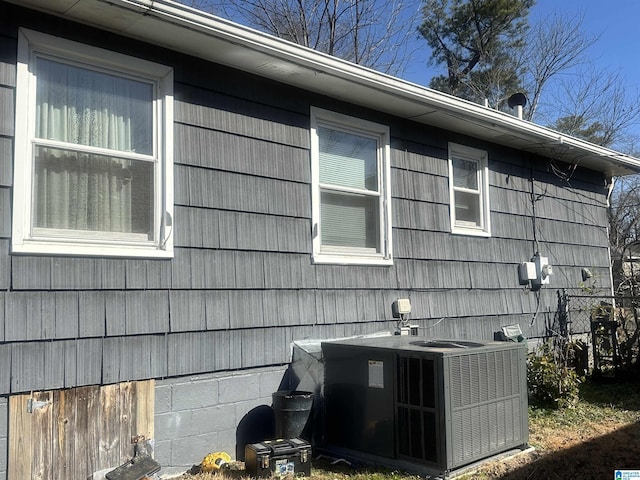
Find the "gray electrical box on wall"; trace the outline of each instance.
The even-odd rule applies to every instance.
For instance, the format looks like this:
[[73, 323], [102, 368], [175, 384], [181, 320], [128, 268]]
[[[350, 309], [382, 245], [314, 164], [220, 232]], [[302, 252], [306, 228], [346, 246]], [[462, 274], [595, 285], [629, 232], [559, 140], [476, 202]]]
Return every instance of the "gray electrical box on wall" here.
[[[445, 473], [510, 449], [526, 446], [528, 439], [526, 368], [526, 344], [509, 342], [474, 342], [463, 340], [433, 340], [409, 336], [391, 336], [354, 339], [322, 343], [325, 364], [326, 450], [334, 450], [342, 455], [394, 468], [403, 468], [421, 473]], [[370, 370], [374, 361], [375, 371]]]

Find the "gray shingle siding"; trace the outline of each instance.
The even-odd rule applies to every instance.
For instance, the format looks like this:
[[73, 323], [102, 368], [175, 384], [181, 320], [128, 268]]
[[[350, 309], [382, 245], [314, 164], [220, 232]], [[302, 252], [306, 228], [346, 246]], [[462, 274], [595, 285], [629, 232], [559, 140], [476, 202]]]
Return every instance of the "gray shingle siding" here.
[[[609, 288], [606, 224], [606, 190], [600, 174], [578, 168], [569, 184], [550, 173], [546, 159], [389, 116], [155, 47], [4, 4], [0, 48], [0, 306], [0, 361], [0, 394], [147, 378], [161, 378], [287, 363], [289, 343], [298, 338], [340, 336], [391, 328], [391, 302], [398, 297], [411, 297], [414, 321], [426, 329], [445, 317], [429, 334], [491, 337], [494, 330], [506, 323], [527, 322], [538, 307], [517, 282], [517, 264], [532, 257], [535, 239], [557, 269], [549, 288], [542, 292], [542, 310], [556, 307], [556, 288], [577, 289], [579, 269], [584, 265], [602, 272], [600, 287]], [[128, 53], [175, 67], [175, 210], [173, 232], [176, 256], [170, 260], [20, 256], [10, 254], [12, 164], [25, 159], [13, 159], [14, 106], [17, 26], [21, 25]], [[314, 265], [311, 261], [310, 109], [313, 105], [388, 125], [391, 132], [391, 181], [393, 220], [394, 265], [389, 267]], [[480, 238], [450, 234], [447, 147], [449, 140], [489, 151], [492, 238]]]

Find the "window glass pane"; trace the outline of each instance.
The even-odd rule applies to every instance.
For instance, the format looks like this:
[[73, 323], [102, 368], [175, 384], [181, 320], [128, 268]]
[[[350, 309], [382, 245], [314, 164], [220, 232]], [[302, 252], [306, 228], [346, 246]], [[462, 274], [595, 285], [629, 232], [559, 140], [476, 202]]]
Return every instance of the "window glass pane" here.
[[360, 248], [370, 248], [379, 251], [380, 246], [379, 237], [379, 198], [371, 196], [322, 192], [321, 197], [321, 242], [323, 246], [336, 246]]
[[36, 124], [36, 136], [39, 138], [145, 154], [153, 154], [153, 84], [120, 77], [57, 62], [38, 57], [37, 63]]
[[377, 143], [376, 139], [339, 131], [319, 126], [318, 131], [319, 140], [320, 182], [339, 186], [377, 191], [378, 187], [377, 156]]
[[478, 165], [475, 161], [452, 158], [453, 170], [453, 182], [455, 187], [465, 188], [467, 189], [478, 190], [478, 180], [477, 175]]
[[458, 191], [454, 192], [455, 200], [455, 213], [456, 223], [463, 222], [466, 224], [472, 224], [477, 226], [481, 226], [480, 203], [480, 194]]
[[37, 228], [62, 229], [85, 231], [145, 234], [149, 240], [153, 240], [154, 164], [150, 162], [125, 160], [114, 157], [95, 155], [42, 147], [35, 147], [35, 162], [33, 226]]

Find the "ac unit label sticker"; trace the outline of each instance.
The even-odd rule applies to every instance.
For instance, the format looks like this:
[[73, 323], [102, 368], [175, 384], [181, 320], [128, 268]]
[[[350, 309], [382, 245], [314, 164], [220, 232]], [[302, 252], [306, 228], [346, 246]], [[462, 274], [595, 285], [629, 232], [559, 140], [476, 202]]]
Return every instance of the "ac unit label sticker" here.
[[368, 362], [368, 380], [369, 378], [368, 386], [372, 388], [384, 388], [384, 364], [382, 361], [370, 360]]

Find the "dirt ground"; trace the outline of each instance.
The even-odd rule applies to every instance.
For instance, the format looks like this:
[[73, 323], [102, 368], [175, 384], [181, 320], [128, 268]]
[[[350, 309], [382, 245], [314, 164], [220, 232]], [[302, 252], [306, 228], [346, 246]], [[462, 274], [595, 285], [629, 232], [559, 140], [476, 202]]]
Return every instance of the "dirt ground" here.
[[536, 446], [535, 452], [526, 453], [507, 459], [487, 464], [463, 479], [499, 479], [503, 480], [562, 479], [599, 480], [613, 479], [615, 469], [640, 470], [640, 423], [618, 423], [605, 420], [601, 422], [591, 422], [587, 425], [559, 428], [555, 426], [538, 427], [534, 425], [531, 430], [530, 443]]

